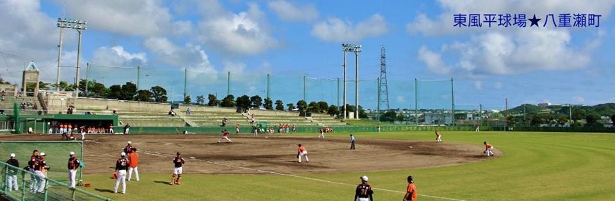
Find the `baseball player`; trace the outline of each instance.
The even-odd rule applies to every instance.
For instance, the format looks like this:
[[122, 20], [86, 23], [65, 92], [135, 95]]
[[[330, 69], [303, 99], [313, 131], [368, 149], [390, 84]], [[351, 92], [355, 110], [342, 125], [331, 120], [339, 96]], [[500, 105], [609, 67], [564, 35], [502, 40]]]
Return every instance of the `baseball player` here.
[[27, 170], [30, 172], [30, 182], [31, 180], [30, 186], [30, 190], [33, 192], [35, 192], [35, 190], [38, 184], [37, 183], [38, 181], [36, 177], [35, 171], [36, 165], [40, 159], [40, 156], [38, 150], [34, 150], [29, 161], [28, 162]]
[[324, 134], [325, 130], [323, 129], [319, 129], [319, 138], [324, 138], [325, 137]]
[[364, 175], [360, 177], [361, 181], [361, 184], [360, 184], [356, 187], [354, 201], [373, 201], [373, 190], [371, 186], [367, 183], [368, 179], [368, 177]]
[[[19, 186], [17, 182], [17, 174], [19, 166], [19, 163], [17, 159], [15, 159], [15, 155], [16, 154], [12, 153], [10, 155], [10, 159], [5, 162], [8, 164], [5, 168], [8, 168], [7, 183], [8, 191], [12, 191], [13, 190], [17, 191]], [[3, 169], [3, 173], [7, 170]]]
[[303, 161], [301, 160], [304, 155], [305, 157], [306, 162], [309, 162], [308, 153], [305, 147], [304, 147], [300, 144], [298, 144], [298, 151], [297, 155], [298, 159], [298, 163], [300, 163]]
[[173, 160], [174, 166], [174, 170], [171, 182], [170, 181], [170, 185], [171, 185], [175, 184], [180, 185], [181, 181], [181, 177], [182, 173], [183, 172], [182, 167], [185, 162], [185, 161], [181, 156], [180, 152], [177, 152], [176, 156]]
[[407, 177], [408, 186], [407, 187], [407, 191], [403, 199], [405, 201], [416, 201], [417, 199], [417, 190], [413, 180], [413, 175], [412, 177], [411, 175]]
[[216, 142], [219, 143], [220, 143], [222, 139], [224, 139], [232, 143], [232, 140], [228, 138], [229, 133], [228, 132], [226, 129], [220, 132], [222, 132], [222, 137]]
[[439, 131], [435, 131], [436, 138], [436, 142], [438, 143], [442, 141], [441, 138], [441, 133]]
[[355, 149], [355, 138], [352, 133], [351, 135], [350, 133], [350, 140], [351, 144], [350, 149], [353, 150]]
[[126, 124], [124, 128], [124, 134], [127, 134], [125, 135], [129, 134], [130, 125], [128, 124]]
[[132, 141], [128, 141], [127, 144], [123, 150], [124, 153], [128, 154], [132, 152], [133, 145], [132, 147], [131, 142]]
[[118, 188], [120, 183], [122, 183], [122, 194], [125, 194], [126, 190], [126, 172], [129, 166], [129, 161], [126, 157], [126, 153], [122, 152], [121, 151], [120, 158], [116, 161], [116, 165], [115, 169], [117, 176], [115, 185], [114, 189], [114, 193], [118, 193]]
[[490, 156], [494, 156], [493, 150], [493, 146], [485, 141], [484, 140], [485, 149], [484, 153], [489, 157]]
[[239, 124], [236, 124], [235, 129], [236, 127], [236, 134], [239, 134], [240, 130], [239, 129]]
[[128, 154], [129, 165], [128, 172], [128, 181], [131, 181], [133, 171], [135, 172], [136, 180], [137, 181], [139, 181], [138, 164], [138, 158], [137, 149], [133, 147], [131, 150], [131, 153]]
[[68, 163], [69, 177], [69, 184], [70, 188], [76, 188], [76, 176], [77, 170], [80, 166], [80, 161], [75, 157], [75, 153], [74, 152], [70, 152], [69, 155]]
[[36, 181], [34, 186], [33, 187], [33, 191], [35, 192], [44, 193], [45, 187], [45, 179], [46, 177], [44, 173], [45, 169], [48, 168], [48, 167], [43, 157], [47, 155], [43, 152], [41, 152], [41, 153], [38, 160], [39, 161], [34, 163], [34, 169], [35, 179]]

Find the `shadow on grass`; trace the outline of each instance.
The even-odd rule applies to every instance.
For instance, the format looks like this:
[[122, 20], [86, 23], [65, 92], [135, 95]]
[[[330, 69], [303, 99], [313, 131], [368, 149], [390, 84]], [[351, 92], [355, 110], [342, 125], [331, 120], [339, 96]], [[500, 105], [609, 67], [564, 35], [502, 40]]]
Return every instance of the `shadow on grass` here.
[[106, 193], [114, 193], [113, 190], [107, 189], [106, 189], [95, 188], [96, 191]]
[[154, 181], [154, 183], [162, 184], [166, 185], [170, 185], [171, 184], [167, 181]]

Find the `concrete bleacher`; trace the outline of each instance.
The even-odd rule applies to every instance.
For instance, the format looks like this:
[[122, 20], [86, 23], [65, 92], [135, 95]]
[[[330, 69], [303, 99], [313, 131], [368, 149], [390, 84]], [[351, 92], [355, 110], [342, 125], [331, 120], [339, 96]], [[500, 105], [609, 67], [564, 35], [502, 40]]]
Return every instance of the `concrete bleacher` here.
[[[89, 111], [94, 114], [113, 114], [114, 109], [119, 117], [121, 125], [129, 124], [136, 127], [181, 127], [185, 126], [196, 127], [208, 127], [221, 126], [222, 119], [227, 118], [227, 127], [232, 128], [237, 124], [242, 128], [252, 127], [250, 116], [246, 113], [237, 113], [235, 108], [230, 108], [190, 105], [180, 105], [180, 108], [174, 110], [175, 116], [168, 115], [171, 104], [151, 103], [143, 102], [80, 98], [77, 103], [76, 111], [81, 112]], [[345, 126], [347, 124], [327, 114], [312, 114], [312, 117], [307, 117], [299, 116], [299, 112], [260, 110], [250, 110], [250, 114], [254, 114], [255, 120], [255, 124], [263, 123], [269, 125], [290, 124], [298, 127], [305, 126]], [[186, 109], [190, 107], [191, 115], [186, 115]]]

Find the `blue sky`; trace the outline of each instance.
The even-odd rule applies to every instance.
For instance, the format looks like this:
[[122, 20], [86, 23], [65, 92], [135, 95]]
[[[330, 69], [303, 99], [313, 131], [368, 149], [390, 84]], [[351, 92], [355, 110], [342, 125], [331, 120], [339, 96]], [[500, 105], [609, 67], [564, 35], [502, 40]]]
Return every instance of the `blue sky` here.
[[[444, 0], [436, 1], [303, 1], [277, 0], [271, 1], [207, 0], [166, 1], [160, 0], [106, 1], [84, 0], [0, 0], [0, 17], [5, 23], [0, 31], [0, 42], [2, 78], [18, 83], [20, 72], [28, 61], [34, 61], [40, 69], [43, 81], [56, 83], [59, 30], [55, 25], [58, 17], [88, 21], [88, 29], [83, 32], [80, 78], [94, 79], [107, 85], [122, 84], [127, 81], [137, 82], [137, 66], [139, 66], [139, 88], [144, 89], [157, 85], [167, 88], [173, 99], [180, 100], [187, 82], [186, 92], [193, 97], [217, 93], [221, 98], [227, 94], [227, 72], [231, 72], [230, 90], [233, 95], [266, 96], [267, 73], [270, 81], [269, 95], [272, 99], [295, 103], [304, 96], [303, 76], [307, 102], [323, 100], [338, 105], [337, 79], [343, 76], [341, 43], [361, 44], [363, 49], [359, 56], [359, 105], [375, 110], [377, 103], [377, 78], [380, 72], [380, 52], [383, 45], [386, 49], [390, 108], [415, 108], [415, 79], [419, 79], [419, 108], [447, 109], [451, 107], [450, 78], [454, 79], [454, 98], [457, 109], [477, 109], [479, 104], [488, 109], [503, 109], [507, 98], [511, 107], [525, 103], [584, 104], [592, 105], [615, 101], [615, 94], [609, 90], [615, 76], [612, 54], [615, 29], [611, 14], [615, 1], [534, 1], [528, 0], [506, 1], [481, 0], [467, 1]], [[525, 14], [542, 19], [537, 27], [454, 27], [453, 14], [491, 14]], [[575, 13], [600, 15], [600, 27], [564, 27], [542, 26], [548, 14], [558, 14]], [[70, 81], [76, 77], [77, 31], [65, 29], [63, 38], [61, 81]], [[347, 53], [348, 103], [355, 104], [354, 84], [354, 53]], [[87, 74], [86, 62], [92, 64]], [[342, 99], [342, 81], [339, 95]]]

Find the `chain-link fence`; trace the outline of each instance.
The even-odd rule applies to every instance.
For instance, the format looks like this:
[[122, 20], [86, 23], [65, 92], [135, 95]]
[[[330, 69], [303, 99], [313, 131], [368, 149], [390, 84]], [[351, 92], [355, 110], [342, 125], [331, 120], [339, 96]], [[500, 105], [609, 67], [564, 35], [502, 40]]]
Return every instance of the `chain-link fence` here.
[[[34, 200], [55, 201], [53, 200], [64, 201], [69, 200], [73, 201], [80, 200], [111, 200], [111, 199], [96, 195], [80, 189], [78, 188], [70, 188], [70, 186], [62, 182], [52, 179], [49, 177], [38, 177], [34, 172], [27, 171], [20, 167], [16, 167], [0, 161], [0, 166], [2, 166], [2, 182], [0, 182], [0, 192], [7, 197], [13, 200], [20, 200], [25, 201]], [[27, 164], [27, 160], [21, 160], [20, 162]]]

